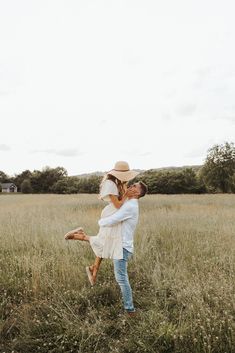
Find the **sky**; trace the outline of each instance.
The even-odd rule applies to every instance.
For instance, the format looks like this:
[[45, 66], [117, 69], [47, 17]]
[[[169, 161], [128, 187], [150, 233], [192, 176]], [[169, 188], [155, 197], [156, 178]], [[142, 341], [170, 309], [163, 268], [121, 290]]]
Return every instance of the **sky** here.
[[235, 141], [235, 2], [231, 0], [102, 0], [7, 0], [0, 1], [0, 169], [9, 175], [19, 174], [24, 170], [40, 170], [46, 166], [54, 167], [62, 166], [72, 175], [113, 169], [115, 161], [126, 160], [132, 169], [145, 169], [202, 164], [209, 148], [216, 144]]

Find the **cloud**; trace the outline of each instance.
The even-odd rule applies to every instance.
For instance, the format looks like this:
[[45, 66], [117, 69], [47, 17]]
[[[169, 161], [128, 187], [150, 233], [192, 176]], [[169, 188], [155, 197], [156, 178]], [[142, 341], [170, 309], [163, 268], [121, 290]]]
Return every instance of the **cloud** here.
[[223, 116], [219, 118], [216, 119], [226, 120], [234, 124], [235, 122], [235, 115], [233, 116]]
[[142, 157], [146, 157], [152, 154], [152, 152], [148, 151], [141, 151], [138, 149], [133, 149], [131, 150], [123, 150], [122, 153], [129, 156]]
[[192, 87], [195, 89], [200, 89], [204, 86], [208, 79], [212, 76], [213, 70], [213, 68], [209, 66], [204, 66], [206, 67], [202, 67], [194, 71], [195, 76], [195, 80], [192, 84]]
[[46, 149], [42, 150], [35, 150], [31, 152], [34, 153], [43, 153], [52, 154], [65, 157], [73, 157], [82, 155], [83, 153], [80, 152], [76, 149]]
[[195, 104], [188, 103], [190, 104], [184, 104], [180, 106], [177, 110], [177, 113], [182, 116], [185, 117], [183, 116], [188, 116], [192, 115], [196, 112], [197, 108], [197, 105]]
[[198, 148], [200, 149], [195, 149], [191, 151], [187, 152], [189, 153], [184, 154], [184, 157], [192, 159], [190, 158], [200, 158], [205, 156], [207, 152], [207, 149], [203, 148]]
[[143, 57], [130, 54], [131, 55], [128, 55], [124, 57], [123, 56], [123, 60], [124, 64], [125, 64], [129, 67], [136, 67], [137, 65], [141, 65], [143, 62]]
[[233, 123], [235, 123], [235, 115], [233, 116], [226, 116], [221, 118], [227, 120]]
[[101, 120], [98, 124], [99, 127], [101, 127], [107, 124], [107, 120], [103, 119], [104, 120]]
[[216, 95], [223, 94], [229, 91], [229, 86], [225, 83], [223, 84], [222, 84], [218, 86], [218, 85], [212, 88], [213, 94], [218, 94]]
[[144, 157], [149, 156], [153, 153], [149, 152], [142, 152], [144, 153], [140, 153], [139, 156]]
[[210, 148], [217, 142], [213, 139], [209, 139], [208, 143], [204, 144], [197, 148], [193, 149], [190, 151], [184, 154], [184, 157], [189, 158], [205, 158], [209, 149]]
[[163, 112], [162, 114], [162, 118], [164, 121], [168, 121], [172, 119], [171, 114], [167, 112]]
[[228, 115], [222, 115], [212, 116], [211, 119], [214, 120], [220, 120], [229, 122], [233, 124], [235, 123], [235, 113], [231, 113], [229, 114], [228, 112]]
[[203, 78], [208, 77], [212, 72], [212, 67], [208, 66], [204, 66], [206, 67], [202, 67], [196, 70], [195, 69], [195, 73], [198, 77]]
[[0, 144], [0, 151], [9, 151], [11, 149], [10, 146], [4, 144]]
[[179, 65], [175, 65], [170, 67], [169, 67], [166, 69], [162, 71], [162, 76], [163, 78], [167, 78], [170, 77], [170, 78], [176, 75], [177, 74], [181, 73], [182, 70], [180, 66]]
[[5, 96], [10, 94], [10, 92], [8, 91], [0, 91], [0, 96]]

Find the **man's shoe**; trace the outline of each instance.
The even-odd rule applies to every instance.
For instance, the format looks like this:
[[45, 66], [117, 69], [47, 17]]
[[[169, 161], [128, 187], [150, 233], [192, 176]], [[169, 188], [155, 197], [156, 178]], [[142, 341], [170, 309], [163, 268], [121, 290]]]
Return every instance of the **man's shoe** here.
[[130, 317], [137, 317], [137, 315], [138, 315], [136, 311], [126, 311], [127, 316]]

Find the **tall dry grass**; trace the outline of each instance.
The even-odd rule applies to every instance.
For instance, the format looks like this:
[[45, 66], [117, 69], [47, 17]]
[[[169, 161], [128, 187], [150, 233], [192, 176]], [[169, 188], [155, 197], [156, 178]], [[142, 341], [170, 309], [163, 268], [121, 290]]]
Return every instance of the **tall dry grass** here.
[[114, 279], [112, 262], [108, 260], [104, 261], [98, 278], [98, 284], [91, 289], [83, 268], [93, 260], [93, 255], [87, 244], [71, 241], [65, 242], [62, 235], [74, 227], [83, 226], [89, 234], [95, 234], [98, 230], [97, 222], [103, 205], [95, 195], [0, 195], [0, 351], [20, 353], [47, 352], [77, 352], [124, 353], [131, 352], [204, 352], [223, 353], [235, 352], [235, 195], [181, 195], [169, 196], [161, 195], [147, 196], [140, 201], [140, 220], [135, 237], [135, 255], [129, 266], [130, 280], [132, 284], [135, 304], [140, 314], [136, 319], [129, 319], [123, 314], [120, 293]]

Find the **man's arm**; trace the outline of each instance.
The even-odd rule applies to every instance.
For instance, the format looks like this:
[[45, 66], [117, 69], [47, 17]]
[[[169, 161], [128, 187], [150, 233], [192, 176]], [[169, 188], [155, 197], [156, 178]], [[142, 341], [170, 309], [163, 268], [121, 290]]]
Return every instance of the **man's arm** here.
[[101, 218], [98, 222], [99, 226], [112, 226], [130, 218], [133, 216], [133, 212], [132, 207], [127, 201], [122, 207], [113, 214], [107, 217]]

